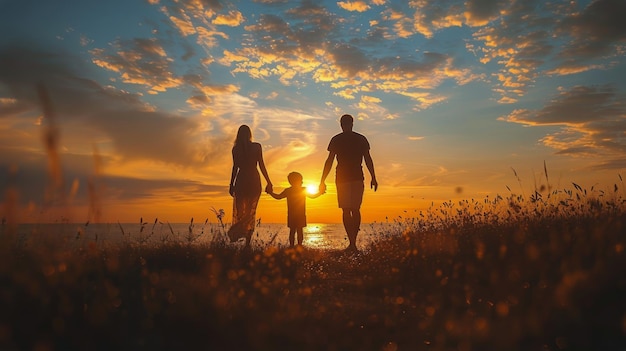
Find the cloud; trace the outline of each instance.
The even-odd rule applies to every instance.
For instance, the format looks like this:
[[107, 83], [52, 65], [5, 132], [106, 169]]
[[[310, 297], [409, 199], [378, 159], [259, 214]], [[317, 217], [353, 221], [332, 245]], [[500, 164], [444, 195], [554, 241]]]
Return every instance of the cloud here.
[[609, 159], [605, 161], [601, 161], [589, 167], [588, 168], [592, 170], [603, 171], [609, 170], [613, 171], [618, 170], [622, 170], [626, 168], [626, 159], [622, 158], [617, 158], [615, 159]]
[[[163, 193], [173, 194], [179, 197], [178, 201], [189, 199], [206, 198], [227, 192], [227, 187], [223, 185], [211, 185], [199, 181], [169, 178], [157, 178], [147, 179], [142, 177], [99, 174], [95, 171], [94, 160], [92, 155], [65, 154], [61, 159], [65, 188], [61, 189], [67, 196], [66, 205], [86, 206], [89, 202], [88, 183], [95, 181], [100, 192], [97, 196], [104, 202], [123, 202], [160, 199]], [[14, 158], [0, 160], [0, 166], [3, 170], [0, 174], [0, 189], [7, 189], [9, 185], [18, 191], [21, 205], [34, 204], [39, 207], [46, 206], [44, 197], [46, 193], [48, 184], [45, 155], [13, 150]], [[17, 165], [13, 179], [4, 169], [12, 164]], [[70, 184], [76, 184], [76, 192], [70, 197]], [[0, 146], [0, 152], [4, 152], [4, 146]], [[106, 163], [112, 161], [105, 158]]]
[[557, 153], [575, 156], [596, 156], [612, 158], [626, 153], [626, 106], [623, 102], [626, 96], [611, 85], [604, 86], [577, 86], [567, 90], [562, 90], [558, 96], [540, 110], [517, 110], [499, 120], [531, 126], [557, 126], [561, 127], [560, 131], [545, 136], [541, 141], [547, 146], [556, 149]]
[[[196, 37], [196, 43], [208, 51], [217, 46], [219, 38], [228, 39], [228, 35], [222, 31], [217, 29], [217, 25], [222, 25], [232, 27], [238, 26], [246, 20], [239, 11], [231, 9], [224, 10], [220, 1], [205, 1], [188, 0], [177, 2], [169, 2], [165, 5], [160, 7], [160, 11], [169, 19], [173, 27], [181, 33], [185, 37]], [[222, 11], [228, 11], [223, 14]]]
[[352, 106], [358, 111], [357, 118], [362, 119], [367, 119], [373, 116], [384, 116], [388, 119], [394, 119], [393, 115], [388, 112], [386, 108], [385, 108], [380, 105], [381, 99], [373, 96], [361, 95], [360, 101]]
[[227, 186], [206, 184], [198, 181], [179, 179], [141, 179], [129, 177], [123, 177], [107, 176], [101, 179], [102, 186], [106, 189], [108, 193], [113, 194], [117, 200], [135, 201], [145, 199], [160, 199], [165, 192], [178, 197], [175, 201], [194, 200], [201, 198], [209, 198], [218, 194], [223, 194], [227, 192]]
[[[146, 198], [168, 193], [167, 197], [176, 196], [182, 200], [226, 192], [223, 186], [211, 186], [211, 178], [226, 178], [235, 124], [243, 120], [242, 110], [252, 116], [255, 107], [249, 103], [238, 106], [233, 100], [219, 104], [228, 96], [236, 96], [237, 87], [226, 85], [203, 85], [201, 77], [185, 76], [180, 81], [202, 93], [202, 98], [215, 100], [214, 108], [225, 116], [188, 117], [161, 110], [143, 101], [143, 96], [108, 86], [102, 86], [89, 78], [92, 72], [80, 64], [77, 58], [57, 50], [47, 51], [32, 45], [27, 48], [16, 46], [0, 46], [0, 113], [0, 169], [0, 189], [6, 189], [9, 184], [16, 185], [23, 203], [31, 203], [37, 208], [43, 205], [47, 185], [46, 166], [48, 161], [43, 144], [42, 113], [36, 87], [42, 83], [49, 94], [59, 130], [58, 149], [66, 194], [70, 184], [78, 184], [74, 205], [82, 205], [88, 200], [85, 191], [88, 181], [95, 175], [92, 150], [97, 145], [103, 162], [100, 177], [106, 189], [106, 198], [115, 201]], [[11, 182], [5, 170], [17, 166], [17, 183]], [[182, 173], [195, 180], [176, 180]]]
[[595, 0], [583, 9], [577, 9], [577, 3], [543, 4], [538, 8], [529, 3], [517, 2], [500, 9], [501, 13], [498, 20], [479, 29], [474, 35], [475, 40], [483, 43], [482, 50], [483, 54], [482, 63], [498, 60], [502, 68], [497, 77], [506, 95], [522, 96], [525, 92], [527, 87], [543, 74], [556, 75], [566, 75], [584, 72], [595, 69], [606, 69], [610, 67], [611, 58], [619, 54], [620, 48], [626, 40], [626, 26], [621, 19], [620, 14], [626, 12], [626, 3], [610, 0]]
[[[183, 36], [190, 36], [198, 33], [190, 17], [182, 11], [178, 16], [168, 15], [170, 20]], [[163, 11], [166, 11], [166, 8], [163, 8]]]
[[466, 170], [452, 168], [446, 165], [438, 164], [421, 163], [412, 165], [404, 162], [402, 163], [391, 163], [388, 167], [380, 169], [377, 173], [380, 173], [380, 177], [388, 180], [390, 186], [399, 187], [416, 187], [420, 188], [431, 187], [448, 187], [452, 189], [460, 184], [465, 183], [459, 179], [467, 179], [468, 175]]
[[365, 12], [366, 11], [370, 9], [370, 7], [365, 1], [361, 1], [357, 0], [358, 1], [341, 1], [337, 2], [337, 5], [343, 9], [347, 11]]
[[[453, 57], [435, 52], [423, 52], [401, 56], [391, 53], [386, 56], [385, 52], [372, 52], [368, 46], [375, 38], [372, 33], [380, 39], [385, 31], [377, 27], [362, 39], [346, 40], [340, 39], [347, 29], [337, 25], [342, 21], [325, 8], [305, 0], [299, 7], [291, 8], [282, 13], [260, 14], [256, 22], [244, 26], [256, 43], [232, 50], [224, 50], [222, 57], [216, 62], [231, 67], [232, 74], [245, 74], [256, 79], [268, 79], [276, 76], [283, 85], [305, 85], [310, 78], [319, 83], [327, 83], [335, 90], [333, 94], [349, 100], [359, 99], [359, 94], [374, 91], [401, 95], [416, 99], [422, 109], [445, 100], [441, 95], [434, 99], [424, 100], [424, 90], [433, 90], [449, 79], [455, 80], [461, 85], [481, 78], [480, 74], [474, 74], [468, 69], [458, 67]], [[402, 13], [389, 10], [384, 10], [388, 18], [405, 18]]]
[[224, 25], [234, 27], [239, 25], [244, 22], [245, 19], [240, 11], [230, 11], [226, 14], [218, 14], [213, 21], [213, 24], [220, 25]]
[[261, 143], [264, 148], [264, 158], [266, 165], [274, 171], [287, 172], [294, 163], [301, 162], [314, 153], [316, 149], [318, 135], [320, 128], [318, 121], [323, 118], [312, 113], [259, 106], [255, 101], [240, 95], [234, 94], [229, 96], [225, 95], [215, 99], [213, 108], [216, 115], [220, 115], [220, 121], [224, 122], [223, 129], [225, 134], [230, 138], [228, 144], [230, 156], [231, 139], [233, 139], [240, 124], [247, 124], [252, 128], [253, 140]]
[[465, 1], [456, 0], [447, 0], [434, 2], [414, 1], [409, 4], [414, 11], [412, 20], [414, 33], [409, 32], [406, 22], [410, 15], [406, 12], [388, 12], [386, 19], [393, 22], [398, 36], [407, 37], [417, 33], [432, 39], [436, 33], [447, 28], [465, 26], [476, 29], [466, 44], [471, 51], [478, 55], [482, 64], [495, 63], [500, 67], [498, 74], [493, 76], [498, 86], [493, 90], [503, 95], [501, 102], [510, 103], [526, 93], [527, 87], [544, 74], [553, 75], [575, 74], [595, 69], [606, 69], [610, 67], [610, 60], [621, 52], [626, 39], [626, 24], [621, 18], [626, 9], [626, 3], [612, 0], [592, 0], [587, 7], [579, 9], [576, 2], [550, 3], [538, 3], [527, 1], [476, 0]]
[[[41, 114], [36, 89], [37, 85], [41, 83], [47, 88], [62, 129], [62, 139], [68, 144], [84, 142], [84, 139], [92, 139], [110, 146], [117, 156], [123, 159], [150, 159], [154, 161], [187, 166], [193, 165], [198, 159], [198, 148], [203, 147], [196, 144], [198, 125], [196, 120], [160, 111], [142, 101], [140, 95], [132, 94], [110, 87], [103, 87], [70, 68], [72, 60], [56, 53], [16, 47], [2, 47], [0, 51], [0, 83], [6, 86], [10, 94], [2, 100], [11, 102], [2, 104], [3, 116], [14, 119], [29, 118], [33, 121]], [[91, 145], [83, 145], [82, 149], [91, 150]]]
[[271, 165], [274, 172], [278, 171], [286, 174], [293, 167], [294, 163], [305, 159], [316, 151], [317, 136], [312, 133], [303, 130], [299, 131], [292, 128], [288, 129], [283, 129], [280, 133], [288, 133], [288, 135], [282, 134], [281, 139], [285, 140], [283, 144], [272, 147], [264, 156], [266, 164]]
[[356, 98], [355, 95], [358, 91], [351, 89], [345, 89], [343, 90], [334, 92], [333, 94], [337, 96], [339, 96], [346, 100], [352, 100]]
[[482, 26], [487, 24], [491, 21], [496, 19], [500, 14], [500, 10], [505, 7], [507, 1], [497, 0], [469, 0], [465, 3], [466, 7], [465, 16], [468, 24], [472, 26]]
[[104, 49], [94, 49], [90, 52], [93, 56], [92, 62], [101, 67], [120, 74], [121, 80], [125, 83], [143, 85], [149, 89], [149, 93], [154, 94], [178, 87], [182, 84], [182, 79], [173, 74], [172, 60], [167, 55], [164, 49], [157, 39], [138, 39], [128, 40], [118, 40], [114, 42], [108, 50]]
[[223, 3], [222, 5], [223, 0], [181, 0], [180, 2], [182, 3], [189, 8], [207, 9], [216, 10], [221, 10], [223, 7]]
[[571, 36], [573, 40], [569, 41], [559, 53], [559, 57], [563, 62], [558, 69], [566, 72], [582, 65], [590, 60], [607, 56], [612, 57], [620, 54], [617, 46], [626, 44], [626, 24], [623, 20], [623, 15], [626, 11], [626, 3], [622, 1], [608, 0], [597, 0], [592, 2], [582, 11], [568, 14], [557, 27], [557, 34]]
[[239, 91], [239, 87], [233, 84], [228, 84], [224, 85], [205, 83], [205, 78], [201, 75], [191, 74], [183, 77], [186, 88], [191, 90], [192, 95], [187, 101], [190, 107], [196, 110], [202, 111], [203, 115], [207, 116], [213, 111], [211, 107], [215, 96], [222, 95], [228, 95], [233, 94]]
[[311, 0], [302, 0], [299, 6], [288, 9], [286, 12], [288, 14], [295, 18], [306, 20], [310, 23], [314, 23], [318, 25], [322, 24], [327, 22], [329, 15], [330, 15], [326, 8], [317, 4], [317, 1]]
[[[383, 20], [391, 22], [395, 35], [400, 38], [407, 38], [415, 34], [414, 29], [415, 25], [413, 22], [415, 20], [411, 18], [403, 12], [394, 10], [393, 8], [389, 8], [383, 12]], [[425, 32], [423, 33], [426, 37], [430, 37], [431, 32], [427, 33]]]
[[[215, 96], [211, 105], [211, 121], [213, 126], [219, 130], [222, 137], [220, 145], [224, 145], [221, 152], [230, 157], [230, 149], [238, 128], [242, 123], [251, 126], [254, 141], [260, 142], [264, 148], [264, 157], [266, 165], [274, 171], [287, 172], [294, 163], [301, 162], [311, 156], [316, 150], [317, 140], [320, 127], [318, 123], [322, 117], [313, 112], [306, 112], [275, 107], [262, 107], [254, 99], [235, 93]], [[223, 158], [217, 163], [230, 164], [230, 160]], [[212, 159], [207, 157], [204, 162], [217, 162], [216, 158]], [[217, 142], [206, 144], [216, 146]], [[269, 98], [273, 98], [274, 94], [270, 94]]]
[[358, 48], [348, 44], [338, 44], [328, 50], [333, 61], [333, 66], [337, 68], [344, 77], [351, 78], [361, 71], [366, 71], [369, 66], [369, 60], [362, 51]]
[[253, 2], [267, 4], [280, 4], [289, 2], [289, 0], [253, 0]]

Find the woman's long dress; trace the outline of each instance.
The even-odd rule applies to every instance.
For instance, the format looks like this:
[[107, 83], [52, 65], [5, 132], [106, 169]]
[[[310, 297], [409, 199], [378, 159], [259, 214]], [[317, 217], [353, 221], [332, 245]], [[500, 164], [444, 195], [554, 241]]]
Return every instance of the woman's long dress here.
[[238, 170], [234, 186], [233, 217], [232, 225], [228, 232], [231, 243], [242, 238], [249, 238], [254, 231], [256, 219], [256, 210], [261, 193], [261, 184], [260, 175], [257, 168], [258, 158], [259, 157], [257, 149], [260, 150], [260, 145], [256, 143], [252, 143], [252, 147], [245, 153], [237, 152], [233, 149], [233, 161]]

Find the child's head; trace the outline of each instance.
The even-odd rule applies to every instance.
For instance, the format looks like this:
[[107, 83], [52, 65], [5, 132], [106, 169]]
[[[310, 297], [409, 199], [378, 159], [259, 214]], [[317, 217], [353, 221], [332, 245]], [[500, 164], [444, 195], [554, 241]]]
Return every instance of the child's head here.
[[287, 177], [289, 182], [291, 186], [301, 186], [303, 182], [303, 178], [301, 174], [297, 172], [290, 172]]

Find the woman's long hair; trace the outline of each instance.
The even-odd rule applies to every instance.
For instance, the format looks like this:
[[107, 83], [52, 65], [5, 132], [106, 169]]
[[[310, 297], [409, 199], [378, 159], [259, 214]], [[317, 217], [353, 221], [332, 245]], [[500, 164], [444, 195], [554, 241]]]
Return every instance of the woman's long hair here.
[[241, 125], [238, 130], [236, 138], [234, 142], [233, 150], [242, 155], [246, 155], [251, 144], [252, 139], [252, 135], [251, 130], [248, 125]]

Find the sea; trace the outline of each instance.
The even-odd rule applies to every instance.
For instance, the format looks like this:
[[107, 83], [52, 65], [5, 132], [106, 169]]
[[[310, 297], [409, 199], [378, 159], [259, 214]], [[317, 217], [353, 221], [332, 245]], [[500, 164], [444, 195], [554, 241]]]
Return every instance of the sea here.
[[[29, 246], [57, 244], [70, 245], [95, 244], [99, 246], [130, 244], [145, 245], [171, 243], [196, 244], [200, 245], [218, 242], [228, 242], [226, 235], [229, 225], [225, 224], [208, 222], [202, 223], [169, 223], [155, 222], [153, 223], [53, 223], [19, 224], [15, 230], [19, 241]], [[326, 250], [344, 249], [349, 244], [343, 225], [339, 223], [313, 223], [304, 228], [303, 246], [312, 248]], [[272, 246], [281, 248], [289, 246], [289, 228], [284, 224], [274, 223], [256, 225], [251, 243], [253, 247], [264, 248]], [[403, 228], [399, 227], [397, 223], [362, 223], [356, 245], [361, 249], [367, 249], [379, 241], [390, 236], [401, 235]], [[244, 246], [244, 239], [228, 245]], [[0, 234], [8, 233], [9, 229], [3, 224]]]

